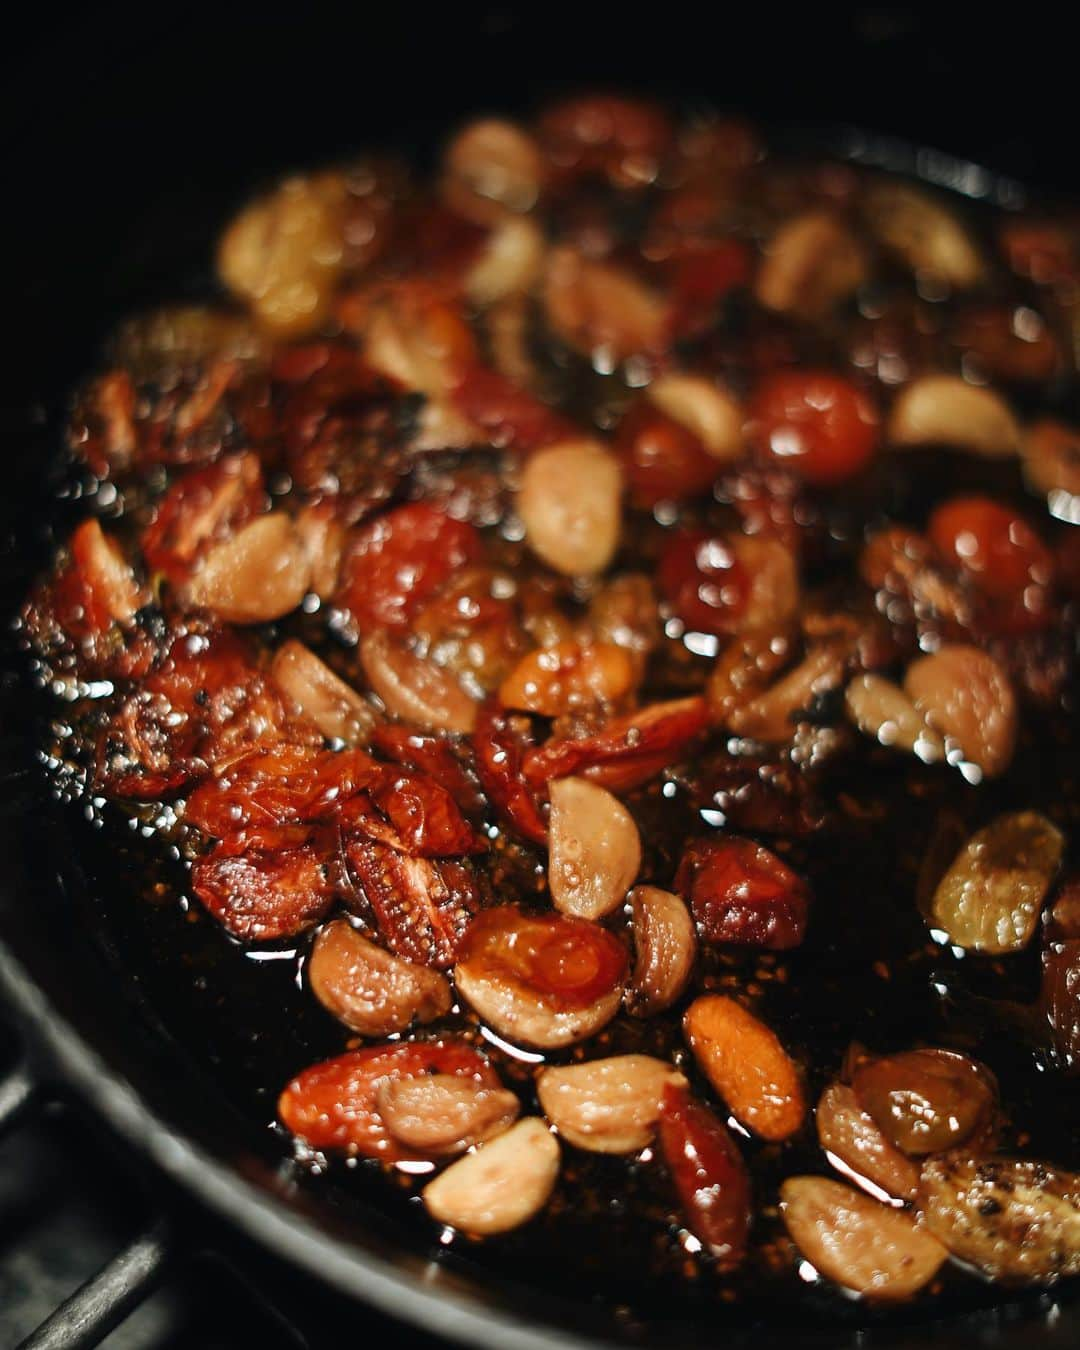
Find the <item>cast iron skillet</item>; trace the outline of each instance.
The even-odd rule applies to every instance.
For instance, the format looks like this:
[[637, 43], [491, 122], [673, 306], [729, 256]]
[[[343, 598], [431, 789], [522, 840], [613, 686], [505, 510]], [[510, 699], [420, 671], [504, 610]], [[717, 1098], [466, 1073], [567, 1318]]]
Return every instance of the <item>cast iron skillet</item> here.
[[[762, 1325], [738, 1333], [672, 1320], [645, 1326], [621, 1322], [602, 1304], [540, 1297], [524, 1271], [517, 1285], [482, 1280], [426, 1254], [394, 1232], [374, 1208], [348, 1223], [295, 1188], [275, 1162], [276, 1148], [260, 1148], [249, 1119], [239, 1115], [202, 1067], [181, 1050], [137, 984], [107, 959], [110, 942], [96, 929], [71, 809], [51, 799], [48, 778], [34, 756], [40, 733], [33, 714], [48, 714], [27, 680], [18, 654], [8, 640], [0, 672], [0, 855], [6, 863], [0, 886], [0, 991], [16, 1008], [41, 1071], [73, 1087], [110, 1125], [176, 1182], [252, 1238], [344, 1292], [393, 1316], [453, 1339], [508, 1350], [539, 1350], [554, 1346], [675, 1345], [721, 1340], [726, 1344], [829, 1346], [873, 1344], [900, 1347], [928, 1344], [1055, 1348], [1075, 1345], [1080, 1334], [1080, 1306], [1048, 1296], [1004, 1297], [995, 1308], [958, 1319], [857, 1331], [781, 1332]], [[0, 541], [3, 615], [11, 615], [48, 552], [54, 524], [62, 535], [68, 510], [54, 504], [55, 479], [48, 469], [58, 445], [60, 404], [31, 411], [5, 453], [14, 454], [20, 519]], [[1020, 185], [948, 156], [848, 129], [832, 132], [782, 134], [775, 140], [920, 177], [946, 189], [1008, 207], [1023, 203]], [[147, 288], [144, 273], [136, 289], [144, 305], [161, 295], [183, 293], [184, 277], [163, 275]], [[82, 364], [91, 368], [96, 355], [88, 349]]]

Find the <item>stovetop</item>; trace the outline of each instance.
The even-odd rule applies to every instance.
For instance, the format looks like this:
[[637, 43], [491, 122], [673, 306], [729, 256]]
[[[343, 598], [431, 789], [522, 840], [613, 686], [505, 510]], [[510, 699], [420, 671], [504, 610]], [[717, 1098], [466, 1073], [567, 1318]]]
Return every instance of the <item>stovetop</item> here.
[[182, 1204], [76, 1103], [47, 1100], [24, 1101], [18, 1070], [18, 1047], [0, 1012], [0, 1350], [16, 1350], [80, 1287], [117, 1258], [143, 1262], [131, 1312], [102, 1340], [71, 1316], [56, 1320], [29, 1343], [36, 1350], [68, 1350], [98, 1344], [119, 1350], [315, 1350], [341, 1345], [343, 1336], [380, 1350], [449, 1350], [449, 1344], [418, 1333], [333, 1293], [225, 1229], [217, 1219]]

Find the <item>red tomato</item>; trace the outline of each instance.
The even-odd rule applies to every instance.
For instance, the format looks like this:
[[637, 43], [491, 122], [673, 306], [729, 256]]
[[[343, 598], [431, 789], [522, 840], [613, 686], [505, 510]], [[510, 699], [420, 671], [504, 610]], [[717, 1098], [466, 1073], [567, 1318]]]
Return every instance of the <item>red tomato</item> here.
[[685, 1089], [667, 1085], [664, 1090], [659, 1126], [661, 1149], [689, 1227], [718, 1260], [722, 1268], [731, 1269], [739, 1264], [745, 1253], [751, 1214], [751, 1187], [745, 1164], [731, 1133], [706, 1106], [694, 1100]]
[[702, 839], [690, 845], [683, 856], [674, 886], [688, 901], [700, 934], [707, 941], [754, 945], [780, 950], [798, 946], [804, 937], [807, 919], [807, 893], [805, 883], [771, 851], [745, 838]]
[[149, 568], [163, 573], [176, 585], [187, 576], [196, 560], [214, 540], [225, 537], [266, 506], [266, 497], [259, 460], [253, 452], [229, 455], [212, 465], [189, 472], [176, 480], [155, 508], [151, 521], [141, 537], [143, 555]]
[[992, 631], [1018, 633], [1043, 626], [1052, 615], [1050, 587], [1055, 574], [1053, 555], [1025, 520], [1007, 507], [988, 498], [970, 497], [945, 502], [932, 514], [927, 528], [930, 540], [942, 560], [966, 574], [985, 599], [978, 618]]
[[368, 524], [355, 535], [343, 563], [339, 600], [350, 609], [361, 629], [406, 626], [415, 612], [459, 567], [480, 557], [480, 538], [473, 525], [453, 519], [434, 506], [422, 502], [400, 506]]
[[677, 259], [672, 268], [672, 302], [671, 333], [677, 339], [696, 335], [713, 323], [718, 305], [730, 291], [748, 284], [752, 269], [750, 251], [744, 244], [733, 239], [711, 243], [700, 243]]
[[529, 451], [574, 436], [576, 431], [574, 424], [537, 397], [494, 370], [473, 362], [465, 368], [459, 382], [451, 392], [452, 402], [466, 418], [486, 431], [493, 445], [521, 451]]
[[458, 963], [470, 965], [476, 972], [523, 986], [564, 1009], [586, 1008], [615, 989], [626, 975], [627, 951], [611, 933], [596, 923], [552, 913], [529, 915], [515, 905], [504, 905], [482, 911], [472, 922], [458, 951]]
[[648, 509], [663, 501], [680, 501], [709, 491], [717, 475], [719, 465], [708, 453], [699, 437], [654, 406], [646, 397], [631, 408], [620, 424], [615, 438], [614, 447], [621, 460], [634, 503]]
[[738, 561], [732, 548], [723, 536], [705, 531], [681, 531], [672, 537], [661, 558], [659, 570], [660, 588], [678, 616], [692, 630], [719, 635], [732, 631], [743, 611], [749, 596], [751, 579]]
[[871, 400], [848, 381], [825, 371], [782, 371], [767, 377], [757, 389], [751, 410], [756, 437], [761, 451], [813, 484], [830, 485], [845, 480], [862, 470], [872, 457], [878, 440], [879, 415]]
[[288, 1084], [278, 1101], [278, 1114], [285, 1127], [317, 1149], [341, 1149], [390, 1162], [417, 1158], [415, 1151], [405, 1150], [390, 1137], [375, 1102], [382, 1082], [432, 1073], [451, 1074], [470, 1078], [484, 1087], [499, 1088], [500, 1080], [485, 1058], [464, 1041], [448, 1039], [438, 1041], [405, 1043], [361, 1049], [309, 1067]]

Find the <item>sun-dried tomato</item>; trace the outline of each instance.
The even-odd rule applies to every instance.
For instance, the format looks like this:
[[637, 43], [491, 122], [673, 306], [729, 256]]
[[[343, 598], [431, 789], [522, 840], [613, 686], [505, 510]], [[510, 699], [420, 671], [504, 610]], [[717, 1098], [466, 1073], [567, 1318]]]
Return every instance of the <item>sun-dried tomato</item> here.
[[429, 1074], [452, 1074], [470, 1078], [483, 1087], [498, 1089], [501, 1080], [485, 1059], [464, 1041], [450, 1039], [368, 1047], [307, 1068], [287, 1085], [278, 1102], [278, 1115], [287, 1129], [316, 1149], [341, 1149], [390, 1162], [417, 1159], [417, 1154], [392, 1140], [375, 1104], [379, 1087], [386, 1081]]
[[480, 560], [480, 535], [471, 525], [454, 519], [427, 503], [412, 503], [394, 509], [359, 530], [348, 545], [342, 565], [339, 599], [362, 629], [405, 626], [413, 615], [460, 566]]
[[674, 886], [688, 901], [700, 935], [705, 941], [760, 946], [778, 951], [797, 946], [804, 940], [808, 911], [808, 894], [804, 881], [768, 849], [748, 839], [726, 837], [693, 841], [684, 851]]

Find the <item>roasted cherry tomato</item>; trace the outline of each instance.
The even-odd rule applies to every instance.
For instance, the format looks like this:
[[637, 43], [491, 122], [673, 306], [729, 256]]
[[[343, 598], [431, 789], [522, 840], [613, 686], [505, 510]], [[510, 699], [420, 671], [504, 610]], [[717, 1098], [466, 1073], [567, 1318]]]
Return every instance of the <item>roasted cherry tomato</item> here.
[[616, 433], [615, 444], [635, 505], [650, 508], [662, 501], [681, 501], [708, 491], [717, 475], [718, 465], [697, 435], [655, 407], [647, 398], [642, 398], [625, 416]]
[[700, 934], [706, 941], [756, 945], [776, 950], [799, 946], [805, 933], [808, 905], [807, 888], [799, 876], [768, 849], [746, 838], [721, 838], [695, 841], [685, 851], [676, 879], [676, 888], [688, 901]]
[[963, 571], [986, 600], [980, 619], [995, 631], [1020, 632], [1045, 625], [1050, 616], [1054, 564], [1052, 554], [1025, 520], [1010, 508], [985, 497], [956, 498], [938, 507], [929, 520], [928, 533], [933, 547], [944, 562]]
[[464, 1076], [487, 1088], [499, 1088], [501, 1080], [485, 1059], [464, 1041], [448, 1039], [364, 1048], [309, 1067], [288, 1084], [278, 1101], [278, 1115], [287, 1129], [317, 1149], [338, 1149], [391, 1162], [417, 1157], [396, 1143], [387, 1130], [376, 1104], [378, 1089], [385, 1081], [434, 1073]]
[[830, 486], [852, 477], [867, 466], [877, 446], [880, 416], [871, 400], [847, 380], [827, 372], [794, 370], [779, 372], [766, 378], [756, 390], [751, 411], [754, 434], [761, 452], [815, 485]]
[[750, 593], [751, 579], [723, 535], [697, 530], [679, 532], [672, 537], [662, 554], [659, 570], [660, 588], [676, 613], [690, 629], [713, 634], [725, 634], [734, 630], [744, 610]]
[[366, 525], [354, 536], [343, 563], [339, 597], [362, 629], [405, 626], [416, 611], [451, 574], [466, 563], [477, 561], [481, 553], [479, 536], [472, 525], [456, 520], [430, 504], [416, 503], [400, 506]]
[[613, 935], [596, 923], [553, 913], [528, 915], [515, 905], [504, 905], [481, 912], [472, 922], [459, 949], [459, 962], [486, 978], [502, 979], [526, 988], [556, 1006], [565, 1009], [586, 1008], [616, 987], [626, 974], [627, 951]]

